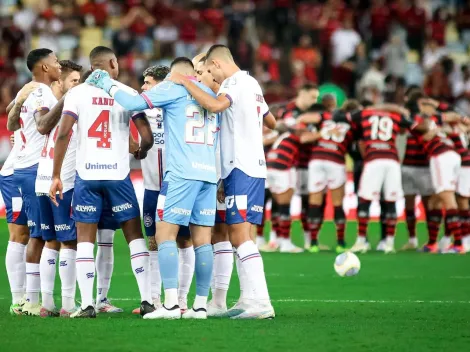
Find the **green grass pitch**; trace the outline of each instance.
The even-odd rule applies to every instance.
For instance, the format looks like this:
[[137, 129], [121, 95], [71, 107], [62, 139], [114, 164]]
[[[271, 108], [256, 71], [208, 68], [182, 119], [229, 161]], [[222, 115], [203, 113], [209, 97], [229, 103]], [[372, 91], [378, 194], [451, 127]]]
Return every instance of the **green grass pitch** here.
[[[269, 289], [277, 317], [271, 321], [237, 321], [212, 319], [205, 321], [145, 321], [131, 314], [131, 310], [139, 305], [138, 291], [130, 266], [129, 251], [119, 231], [115, 241], [115, 268], [111, 286], [110, 297], [115, 304], [125, 309], [125, 313], [117, 315], [101, 315], [95, 320], [69, 320], [57, 318], [14, 317], [9, 315], [10, 294], [4, 265], [0, 271], [0, 351], [220, 351], [431, 351], [470, 351], [470, 256], [444, 255], [430, 255], [415, 253], [402, 253], [387, 255], [372, 252], [361, 256], [362, 268], [357, 277], [339, 278], [333, 270], [334, 253], [306, 254], [263, 254]], [[333, 228], [330, 222], [324, 226], [321, 236], [322, 243], [333, 244]], [[238, 298], [238, 281], [234, 270], [228, 301], [233, 302]], [[0, 229], [4, 239], [0, 244], [0, 254], [4, 256], [7, 240], [6, 222], [0, 221]], [[401, 246], [406, 240], [406, 232], [400, 223], [396, 243]], [[372, 223], [369, 229], [374, 246], [377, 240], [378, 223]], [[354, 240], [355, 228], [354, 223], [349, 223], [347, 237], [350, 244]], [[299, 224], [295, 224], [295, 241], [302, 242]], [[60, 284], [57, 280], [56, 291], [59, 295]], [[58, 295], [55, 303], [61, 304]], [[194, 297], [194, 289], [189, 298]]]

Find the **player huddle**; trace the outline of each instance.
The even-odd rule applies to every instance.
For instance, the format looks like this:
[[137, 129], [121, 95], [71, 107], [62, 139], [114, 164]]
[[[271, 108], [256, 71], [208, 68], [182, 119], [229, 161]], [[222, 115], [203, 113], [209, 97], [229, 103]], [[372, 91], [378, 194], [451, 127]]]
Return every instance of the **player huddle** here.
[[[144, 82], [142, 95], [117, 81], [119, 69], [116, 57], [111, 49], [100, 46], [90, 52], [90, 71], [80, 78], [81, 67], [69, 61], [59, 61], [53, 52], [47, 49], [37, 49], [30, 52], [26, 61], [34, 79], [22, 89], [8, 108], [8, 129], [15, 134], [13, 149], [0, 173], [0, 187], [6, 206], [10, 236], [5, 260], [12, 296], [11, 313], [47, 317], [94, 318], [97, 313], [120, 312], [108, 299], [113, 266], [113, 232], [121, 227], [129, 246], [132, 270], [140, 292], [141, 306], [135, 311], [147, 319], [205, 319], [209, 316], [228, 317], [235, 319], [266, 319], [274, 317], [266, 282], [262, 258], [251, 236], [252, 224], [262, 224], [266, 170], [262, 134], [263, 126], [275, 128], [275, 119], [269, 111], [258, 82], [235, 64], [229, 50], [216, 44], [207, 53], [193, 59], [176, 58], [169, 67], [151, 67], [144, 71]], [[148, 246], [142, 234], [139, 205], [130, 178], [129, 153], [142, 162], [145, 189], [143, 214]], [[234, 252], [240, 284], [240, 298], [233, 308], [227, 309], [226, 297], [233, 268]], [[62, 309], [56, 309], [53, 294], [57, 262], [61, 281]], [[196, 282], [196, 298], [188, 310], [187, 296], [194, 272]], [[136, 142], [129, 133], [131, 119], [140, 134]], [[75, 307], [76, 281], [80, 290], [81, 306]], [[99, 245], [96, 260], [94, 256], [95, 242]], [[96, 273], [97, 293], [92, 292]], [[164, 301], [160, 298], [163, 285]], [[209, 291], [213, 298], [208, 302]]]
[[[404, 196], [406, 203], [406, 218], [410, 237], [403, 249], [418, 249], [416, 234], [415, 199], [417, 195], [421, 196], [426, 214], [429, 236], [428, 243], [420, 250], [432, 253], [464, 253], [470, 250], [470, 215], [469, 211], [470, 183], [470, 154], [468, 148], [469, 119], [454, 111], [447, 105], [429, 98], [418, 88], [409, 88], [404, 107], [392, 104], [376, 104], [347, 100], [341, 108], [336, 110], [327, 104], [315, 104], [319, 93], [315, 86], [308, 84], [301, 88], [295, 100], [278, 108], [278, 128], [284, 133], [277, 135], [265, 130], [264, 142], [267, 150], [268, 187], [272, 196], [272, 220], [274, 230], [268, 245], [258, 231], [258, 245], [262, 251], [300, 252], [304, 250], [293, 245], [289, 237], [291, 225], [290, 205], [294, 192], [302, 197], [302, 221], [305, 233], [305, 248], [313, 253], [321, 251], [317, 238], [323, 219], [326, 191], [330, 189], [337, 234], [336, 252], [340, 253], [346, 250], [344, 239], [345, 227], [345, 215], [343, 208], [346, 180], [345, 157], [348, 152], [354, 160], [354, 180], [358, 201], [357, 213], [358, 219], [357, 239], [350, 251], [363, 253], [371, 249], [366, 237], [371, 201], [380, 199], [381, 211], [382, 238], [377, 249], [386, 253], [394, 252], [394, 237], [397, 220], [396, 201]], [[438, 244], [437, 239], [443, 218], [445, 226], [445, 235]], [[405, 143], [405, 148], [396, 148], [399, 143]], [[399, 153], [398, 149], [404, 149], [404, 155]], [[398, 135], [405, 135], [406, 141]]]

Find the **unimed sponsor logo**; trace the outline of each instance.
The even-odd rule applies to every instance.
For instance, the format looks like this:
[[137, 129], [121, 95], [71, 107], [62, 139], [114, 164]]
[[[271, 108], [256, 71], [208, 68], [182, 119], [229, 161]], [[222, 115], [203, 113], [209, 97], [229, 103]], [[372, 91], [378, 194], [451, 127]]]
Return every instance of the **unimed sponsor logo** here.
[[95, 206], [87, 205], [76, 205], [75, 208], [75, 210], [82, 212], [96, 212], [97, 210]]
[[186, 209], [178, 208], [172, 208], [171, 207], [170, 212], [173, 213], [181, 215], [189, 216], [191, 215], [191, 211]]
[[132, 204], [128, 203], [126, 203], [119, 205], [111, 207], [113, 212], [118, 212], [125, 211], [125, 210], [133, 208]]
[[209, 216], [214, 216], [215, 214], [215, 209], [204, 209], [200, 211], [200, 215]]
[[117, 163], [111, 164], [90, 163], [89, 163], [87, 163], [86, 162], [85, 167], [87, 170], [106, 170], [117, 169], [118, 167]]
[[71, 230], [71, 226], [66, 224], [64, 224], [54, 225], [55, 231], [62, 231]]

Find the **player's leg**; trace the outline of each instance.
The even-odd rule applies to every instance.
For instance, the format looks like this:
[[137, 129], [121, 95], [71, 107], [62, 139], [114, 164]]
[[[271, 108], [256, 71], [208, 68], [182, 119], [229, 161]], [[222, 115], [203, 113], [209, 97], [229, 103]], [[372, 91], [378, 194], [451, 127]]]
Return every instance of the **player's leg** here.
[[21, 191], [25, 211], [28, 221], [28, 225], [30, 236], [26, 251], [26, 302], [23, 308], [23, 315], [39, 315], [41, 306], [39, 300], [39, 295], [41, 287], [40, 280], [40, 260], [42, 251], [44, 246], [44, 242], [41, 235], [39, 207], [37, 197], [35, 193], [35, 182], [33, 181], [36, 177], [37, 171], [37, 165], [26, 169], [15, 170], [14, 177], [14, 183]]
[[[325, 163], [328, 187], [331, 191], [331, 198], [334, 209], [334, 217], [337, 233], [337, 243], [336, 252], [341, 253], [345, 251], [345, 244], [344, 240], [345, 228], [345, 222], [346, 220], [343, 208], [343, 202], [345, 194], [346, 174], [346, 169], [344, 164], [339, 164], [331, 162]], [[323, 201], [324, 205], [327, 202]]]
[[466, 252], [470, 251], [470, 209], [469, 205], [470, 191], [470, 167], [462, 166], [460, 170], [458, 182], [457, 187], [457, 195], [458, 193], [457, 201], [461, 220], [462, 232], [462, 242], [464, 249]]
[[10, 313], [14, 315], [18, 315], [22, 313], [22, 308], [24, 304], [25, 285], [26, 275], [25, 260], [26, 248], [29, 238], [29, 231], [27, 225], [27, 220], [20, 192], [13, 182], [13, 175], [5, 176], [0, 176], [0, 191], [5, 205], [7, 224], [8, 222], [9, 238], [5, 260], [7, 274], [9, 282], [12, 299], [12, 303], [10, 307]]
[[57, 207], [51, 203], [54, 220], [54, 227], [57, 239], [60, 243], [59, 262], [59, 274], [61, 282], [61, 288], [62, 306], [60, 313], [60, 317], [69, 317], [76, 309], [75, 299], [77, 278], [76, 271], [77, 243], [77, 237], [75, 221], [71, 217], [71, 209], [73, 193], [73, 189], [63, 193], [63, 199], [59, 199], [59, 206]]
[[59, 254], [60, 244], [57, 240], [54, 225], [54, 219], [52, 206], [48, 194], [38, 194], [37, 197], [40, 210], [41, 226], [42, 237], [45, 243], [41, 256], [40, 263], [41, 292], [42, 300], [42, 306], [40, 314], [43, 317], [55, 317], [59, 316], [59, 312], [56, 308], [53, 297], [56, 272], [56, 265]]
[[265, 193], [265, 198], [263, 210], [263, 214], [262, 223], [258, 226], [256, 226], [256, 230], [257, 234], [256, 239], [256, 243], [259, 249], [260, 249], [266, 245], [267, 243], [264, 236], [264, 231], [266, 214], [266, 210], [267, 204], [272, 198], [271, 193], [269, 190], [268, 186], [266, 184]]
[[387, 203], [384, 198], [383, 191], [382, 191], [380, 195], [379, 203], [380, 207], [380, 216], [379, 220], [380, 228], [380, 232], [381, 238], [376, 249], [378, 251], [384, 251], [386, 243], [387, 231], [387, 220], [386, 215]]
[[304, 241], [307, 242], [307, 240], [311, 239], [311, 235], [308, 222], [309, 195], [309, 189], [308, 191], [309, 183], [309, 170], [307, 167], [302, 169], [297, 169], [295, 178], [296, 184], [296, 193], [300, 196], [301, 200], [301, 220], [304, 233]]
[[189, 292], [193, 277], [195, 268], [195, 252], [190, 233], [189, 227], [184, 226], [180, 226], [179, 232], [176, 240], [179, 254], [178, 256], [179, 260], [178, 295], [178, 300], [180, 308], [183, 314], [187, 309], [187, 296]]
[[428, 211], [426, 215], [427, 219], [429, 236], [427, 244], [423, 248], [424, 252], [434, 253], [438, 253], [439, 249], [438, 247], [437, 240], [439, 233], [443, 217], [442, 206], [441, 202], [438, 195], [434, 195], [428, 198], [427, 207]]
[[274, 311], [271, 305], [265, 277], [263, 261], [255, 244], [250, 238], [251, 224], [260, 224], [262, 213], [257, 211], [258, 207], [262, 207], [264, 203], [264, 179], [251, 178], [238, 169], [234, 169], [224, 181], [225, 197], [227, 209], [227, 223], [229, 227], [229, 234], [232, 245], [236, 248], [238, 257], [240, 260], [240, 269], [244, 271], [246, 275], [245, 279], [251, 287], [244, 294], [243, 301], [247, 304], [243, 307], [229, 310], [229, 314], [233, 317], [240, 318], [270, 318], [274, 317]]
[[308, 188], [309, 192], [308, 219], [308, 228], [309, 238], [304, 239], [309, 241], [308, 251], [312, 253], [316, 253], [320, 251], [318, 244], [318, 236], [323, 220], [323, 211], [324, 191], [328, 185], [327, 172], [322, 161], [318, 160], [312, 160], [309, 164], [309, 174], [308, 178], [309, 182]]

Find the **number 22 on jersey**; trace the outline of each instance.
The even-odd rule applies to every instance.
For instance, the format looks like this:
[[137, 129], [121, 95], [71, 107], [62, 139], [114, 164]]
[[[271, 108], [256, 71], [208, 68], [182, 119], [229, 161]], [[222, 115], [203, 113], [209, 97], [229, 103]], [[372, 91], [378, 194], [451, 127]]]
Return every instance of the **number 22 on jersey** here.
[[110, 110], [103, 110], [98, 116], [96, 120], [93, 123], [88, 130], [88, 138], [98, 139], [96, 143], [96, 147], [102, 149], [111, 149], [111, 142], [112, 134], [110, 130]]
[[[186, 107], [186, 113], [187, 121], [185, 127], [185, 139], [186, 143], [197, 144], [206, 144], [213, 147], [216, 138], [214, 135], [219, 130], [217, 126], [217, 114], [208, 112], [208, 111], [197, 105], [193, 104]], [[206, 121], [208, 122], [207, 131], [205, 127]]]

